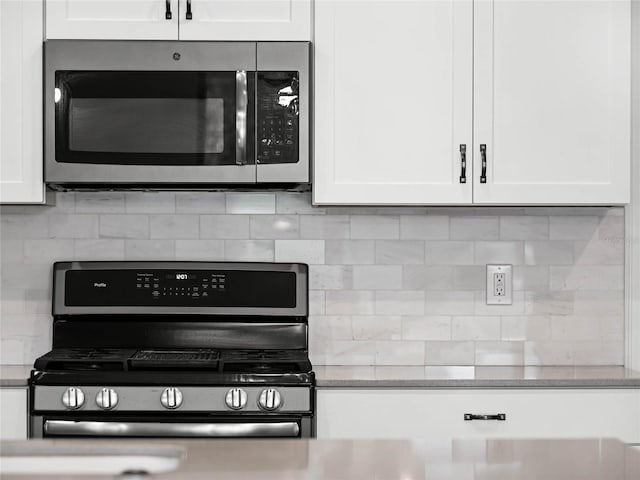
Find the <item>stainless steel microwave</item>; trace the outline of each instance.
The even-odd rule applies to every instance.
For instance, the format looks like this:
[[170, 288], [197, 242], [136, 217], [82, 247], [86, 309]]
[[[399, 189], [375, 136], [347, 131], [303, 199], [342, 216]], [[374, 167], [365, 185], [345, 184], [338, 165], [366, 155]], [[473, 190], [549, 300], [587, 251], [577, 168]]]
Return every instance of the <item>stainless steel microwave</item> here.
[[202, 188], [235, 185], [303, 184], [309, 182], [310, 88], [310, 42], [216, 42], [52, 40], [45, 42], [44, 102], [45, 134], [45, 182], [55, 188]]

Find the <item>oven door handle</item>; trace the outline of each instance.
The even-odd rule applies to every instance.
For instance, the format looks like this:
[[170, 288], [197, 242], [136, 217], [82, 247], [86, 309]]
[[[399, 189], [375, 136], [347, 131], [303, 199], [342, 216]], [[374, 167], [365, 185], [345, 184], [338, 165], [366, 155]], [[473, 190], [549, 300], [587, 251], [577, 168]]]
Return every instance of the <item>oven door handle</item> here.
[[271, 422], [267, 423], [251, 422], [229, 423], [178, 423], [146, 422], [84, 421], [46, 420], [44, 424], [44, 435], [59, 436], [89, 436], [112, 437], [299, 437], [300, 428], [297, 422]]

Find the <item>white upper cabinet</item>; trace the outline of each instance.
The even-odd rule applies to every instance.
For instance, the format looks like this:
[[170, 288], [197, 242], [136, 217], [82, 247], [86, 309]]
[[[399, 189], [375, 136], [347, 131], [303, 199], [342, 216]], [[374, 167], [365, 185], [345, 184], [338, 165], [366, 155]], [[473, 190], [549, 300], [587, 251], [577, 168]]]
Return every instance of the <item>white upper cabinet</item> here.
[[[311, 39], [311, 0], [191, 0], [180, 0], [180, 23], [179, 36], [180, 40], [256, 40], [269, 41], [294, 40], [307, 41]], [[187, 19], [188, 3], [191, 3], [191, 17]]]
[[[493, 1], [481, 0], [475, 2], [474, 114], [474, 203], [529, 203], [536, 204], [627, 203], [630, 199], [630, 10], [628, 1]], [[480, 147], [486, 145], [486, 184], [480, 184], [481, 162]]]
[[465, 176], [461, 181], [462, 167], [461, 145], [465, 145], [468, 153], [472, 147], [472, 1], [338, 1], [320, 0], [315, 3], [315, 155], [314, 202], [320, 204], [439, 204], [472, 202], [471, 160], [467, 160]]
[[46, 37], [52, 39], [113, 39], [158, 40], [311, 40], [311, 0], [78, 0], [46, 0]]
[[0, 0], [0, 203], [43, 203], [45, 199], [43, 179], [42, 138], [42, 51], [43, 29], [42, 18], [43, 14], [41, 2], [14, 0]]
[[[314, 203], [319, 204], [370, 204], [393, 205], [430, 204], [621, 204], [630, 201], [630, 4], [628, 0], [540, 1], [512, 0], [487, 0], [341, 1], [317, 0], [315, 10], [315, 130]], [[460, 144], [467, 144], [467, 184], [460, 184]]]

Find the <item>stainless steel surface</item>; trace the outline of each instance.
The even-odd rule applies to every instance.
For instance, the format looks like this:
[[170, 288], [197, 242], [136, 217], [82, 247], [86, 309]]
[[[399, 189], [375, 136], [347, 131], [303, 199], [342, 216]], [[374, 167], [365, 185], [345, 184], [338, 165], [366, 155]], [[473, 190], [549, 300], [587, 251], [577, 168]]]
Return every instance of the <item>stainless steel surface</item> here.
[[160, 401], [163, 406], [168, 409], [174, 409], [179, 408], [182, 404], [183, 400], [183, 396], [181, 390], [177, 388], [173, 387], [169, 387], [163, 390]]
[[[45, 182], [52, 184], [72, 183], [77, 184], [121, 184], [124, 188], [128, 184], [166, 184], [168, 189], [172, 184], [251, 184], [256, 182], [275, 183], [305, 183], [310, 181], [310, 43], [306, 42], [217, 42], [61, 40], [48, 40], [45, 44], [44, 111], [44, 146]], [[211, 166], [130, 165], [112, 165], [59, 163], [55, 161], [55, 106], [54, 95], [56, 70], [167, 71], [255, 71], [293, 70], [300, 71], [299, 162], [290, 164], [257, 165], [253, 164]], [[247, 137], [245, 141], [256, 141]], [[177, 54], [179, 61], [173, 58]]]
[[258, 399], [258, 403], [260, 407], [264, 410], [269, 411], [273, 411], [277, 410], [281, 407], [282, 403], [282, 398], [280, 393], [277, 389], [269, 388], [262, 391]]
[[[54, 283], [56, 287], [53, 293], [53, 315], [92, 314], [146, 314], [150, 313], [150, 307], [69, 307], [64, 304], [66, 272], [73, 269], [91, 269], [98, 270], [107, 268], [117, 270], [125, 269], [142, 271], [147, 270], [178, 269], [206, 269], [245, 270], [249, 268], [256, 271], [296, 272], [296, 307], [275, 309], [253, 308], [243, 308], [242, 312], [230, 307], [189, 307], [189, 314], [267, 315], [274, 316], [295, 316], [306, 317], [308, 313], [308, 268], [302, 264], [272, 263], [253, 263], [249, 264], [245, 263], [189, 262], [59, 262], [54, 265]], [[153, 315], [184, 314], [184, 307], [153, 307]]]
[[44, 425], [44, 434], [54, 436], [111, 436], [118, 437], [122, 436], [133, 437], [297, 437], [301, 431], [297, 422], [279, 422], [261, 423], [255, 422], [227, 423], [176, 423], [116, 422], [71, 421], [59, 420], [45, 420]]
[[66, 408], [70, 410], [74, 410], [80, 408], [84, 404], [85, 398], [83, 391], [79, 388], [73, 387], [68, 387], [64, 392], [62, 396], [62, 403]]
[[247, 163], [247, 154], [246, 150], [247, 136], [247, 119], [248, 95], [247, 74], [245, 70], [238, 70], [236, 73], [236, 164], [243, 165]]
[[[118, 396], [118, 403], [112, 410], [105, 412], [92, 401], [86, 401], [78, 411], [101, 413], [107, 415], [115, 415], [120, 412], [161, 412], [165, 414], [179, 414], [183, 412], [194, 412], [229, 413], [229, 408], [225, 402], [230, 386], [178, 386], [182, 394], [183, 402], [178, 409], [167, 410], [159, 400], [167, 385], [152, 386], [148, 385], [132, 386], [112, 385], [94, 386], [86, 385], [82, 387], [86, 399], [94, 399], [103, 388], [111, 388], [117, 390]], [[35, 385], [33, 399], [35, 412], [64, 412], [68, 411], [61, 402], [61, 398], [68, 386], [40, 385]], [[311, 399], [312, 393], [308, 386], [277, 387], [284, 401], [278, 413], [290, 413], [309, 412], [312, 406]], [[242, 387], [247, 397], [243, 412], [262, 413], [263, 411], [258, 404], [259, 397], [265, 387], [247, 385]]]
[[104, 410], [110, 410], [116, 407], [118, 403], [118, 394], [114, 389], [110, 388], [102, 388], [96, 395], [95, 399], [96, 405], [100, 408]]
[[298, 163], [282, 164], [257, 164], [257, 182], [281, 182], [284, 177], [287, 182], [307, 183], [311, 181], [310, 172], [311, 93], [311, 44], [307, 42], [257, 42], [257, 67], [259, 71], [299, 71], [299, 124], [300, 128], [299, 135], [299, 159]]
[[225, 397], [225, 403], [230, 409], [235, 410], [240, 410], [244, 408], [247, 404], [247, 393], [241, 388], [233, 388], [229, 389]]

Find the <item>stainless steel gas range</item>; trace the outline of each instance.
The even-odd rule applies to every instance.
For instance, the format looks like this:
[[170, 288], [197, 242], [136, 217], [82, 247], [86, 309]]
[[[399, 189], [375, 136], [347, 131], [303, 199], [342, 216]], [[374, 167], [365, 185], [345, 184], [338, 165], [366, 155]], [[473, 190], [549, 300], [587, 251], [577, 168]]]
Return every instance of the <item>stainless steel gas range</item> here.
[[30, 437], [314, 437], [315, 379], [308, 356], [308, 268], [305, 264], [176, 262], [61, 262], [54, 265], [53, 322], [53, 349], [35, 361], [30, 380]]

